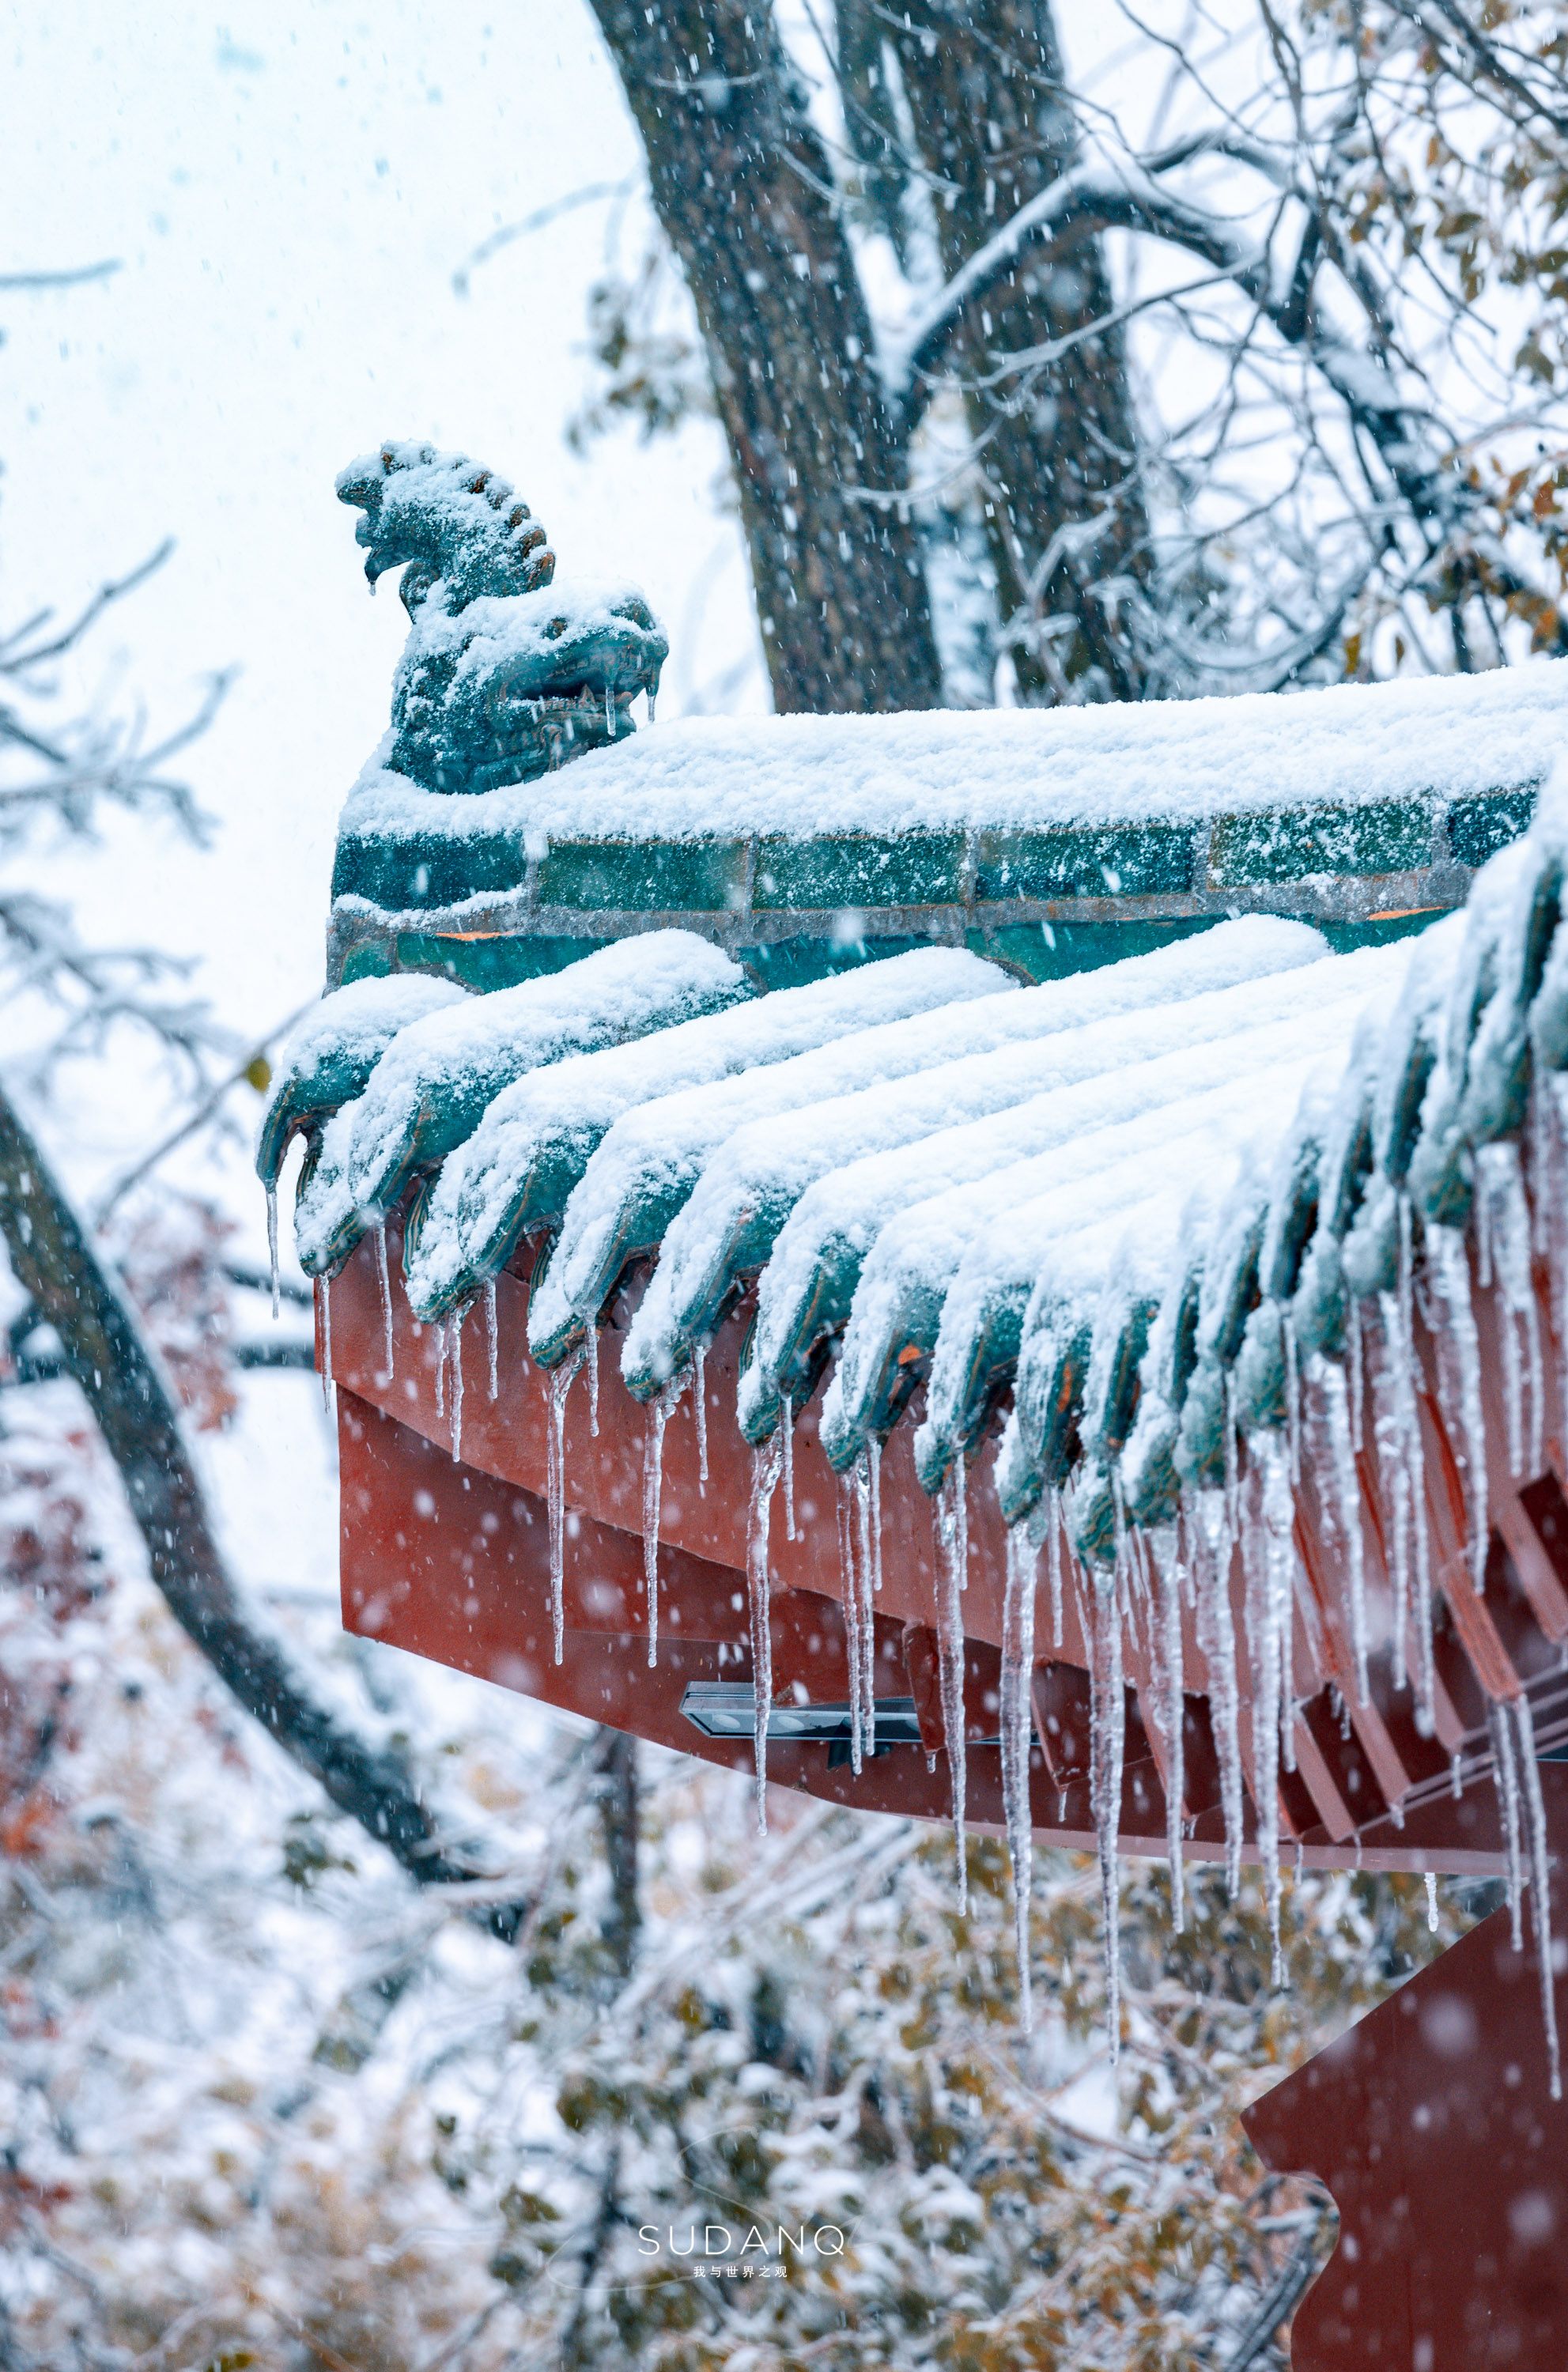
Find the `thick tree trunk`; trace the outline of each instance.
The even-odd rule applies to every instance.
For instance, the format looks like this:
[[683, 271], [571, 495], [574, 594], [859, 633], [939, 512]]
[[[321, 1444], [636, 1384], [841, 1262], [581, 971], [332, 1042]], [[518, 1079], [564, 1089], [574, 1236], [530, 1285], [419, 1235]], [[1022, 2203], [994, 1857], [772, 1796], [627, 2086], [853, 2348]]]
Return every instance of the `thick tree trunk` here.
[[594, 0], [595, 10], [646, 146], [655, 206], [687, 276], [712, 366], [717, 406], [733, 458], [774, 704], [782, 711], [887, 711], [940, 704], [941, 680], [917, 535], [907, 515], [857, 498], [857, 490], [885, 491], [904, 484], [904, 446], [877, 381], [872, 328], [832, 188], [832, 167], [807, 119], [764, 0]]
[[638, 1892], [640, 1814], [635, 1738], [606, 1727], [601, 1729], [597, 1765], [602, 1776], [600, 1813], [611, 1894], [600, 1927], [619, 1976], [629, 1977], [633, 1965], [641, 1918]]
[[[333, 1803], [387, 1847], [422, 1885], [468, 1881], [474, 1872], [441, 1854], [431, 1817], [395, 1762], [367, 1747], [312, 1700], [278, 1649], [247, 1624], [212, 1531], [173, 1401], [136, 1323], [10, 1102], [0, 1093], [0, 1227], [17, 1279], [60, 1338], [67, 1368], [84, 1393], [121, 1475], [131, 1510], [145, 1542], [152, 1576], [179, 1622], [236, 1698], [321, 1785]], [[485, 1923], [508, 1940], [521, 1920], [521, 1905], [487, 1911]]]
[[[1070, 338], [1110, 311], [1111, 296], [1097, 238], [1084, 231], [1022, 256], [1009, 283], [970, 308], [947, 360], [969, 387], [966, 408], [980, 453], [987, 535], [1003, 620], [1031, 622], [1007, 639], [1023, 697], [1139, 696], [1142, 674], [1117, 608], [1092, 588], [1138, 573], [1144, 563], [1145, 516], [1136, 478], [1137, 438], [1121, 335], [1109, 330], [1084, 339], [1043, 370], [1021, 404], [973, 383], [993, 374], [996, 356]], [[1049, 0], [929, 0], [909, 15], [847, 0], [866, 17], [854, 48], [864, 65], [896, 61], [922, 161], [946, 186], [932, 206], [943, 273], [948, 281], [1019, 208], [1071, 164], [1078, 138]], [[1038, 622], [1065, 617], [1077, 622], [1070, 634], [1045, 637]], [[1040, 576], [1053, 539], [1060, 539], [1052, 565]], [[882, 56], [872, 62], [868, 32]]]

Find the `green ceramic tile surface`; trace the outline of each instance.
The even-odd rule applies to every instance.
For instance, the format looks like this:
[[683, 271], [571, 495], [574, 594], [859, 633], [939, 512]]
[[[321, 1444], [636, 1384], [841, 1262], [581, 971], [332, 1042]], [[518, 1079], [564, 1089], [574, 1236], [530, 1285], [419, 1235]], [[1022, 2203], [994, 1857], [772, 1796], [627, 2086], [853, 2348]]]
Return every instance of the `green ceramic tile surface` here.
[[1227, 815], [1214, 820], [1209, 878], [1215, 889], [1295, 880], [1317, 875], [1375, 875], [1425, 866], [1431, 861], [1432, 820], [1428, 805], [1418, 800], [1376, 801], [1363, 806]]
[[1159, 823], [1143, 826], [981, 833], [974, 893], [980, 901], [1180, 893], [1192, 888], [1194, 876], [1194, 835], [1189, 826]]
[[965, 835], [961, 832], [912, 832], [900, 835], [848, 835], [802, 840], [768, 836], [758, 842], [753, 901], [755, 910], [871, 908], [961, 903], [964, 893]]
[[1450, 852], [1460, 864], [1476, 867], [1523, 833], [1533, 817], [1538, 796], [1537, 785], [1458, 799], [1449, 810], [1447, 829]]
[[539, 868], [537, 896], [540, 905], [572, 907], [588, 911], [724, 913], [745, 905], [746, 846], [742, 840], [715, 839], [693, 842], [552, 842]]
[[976, 953], [1006, 964], [1036, 983], [1091, 970], [1144, 953], [1211, 928], [1225, 918], [1216, 913], [1162, 920], [1031, 923], [969, 932], [966, 944]]
[[331, 889], [333, 898], [355, 894], [389, 913], [450, 906], [472, 897], [499, 895], [520, 888], [526, 879], [527, 861], [521, 833], [478, 832], [457, 839], [414, 833], [406, 837], [343, 838], [338, 843]]

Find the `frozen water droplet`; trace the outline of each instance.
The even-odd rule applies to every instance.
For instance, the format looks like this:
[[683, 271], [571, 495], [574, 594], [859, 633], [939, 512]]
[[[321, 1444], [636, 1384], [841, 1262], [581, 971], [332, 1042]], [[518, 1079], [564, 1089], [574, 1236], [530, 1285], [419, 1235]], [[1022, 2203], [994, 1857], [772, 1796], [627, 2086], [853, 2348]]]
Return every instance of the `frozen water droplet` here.
[[1359, 1478], [1355, 1456], [1355, 1440], [1345, 1370], [1336, 1363], [1314, 1353], [1309, 1368], [1310, 1378], [1319, 1393], [1330, 1442], [1324, 1506], [1343, 1546], [1349, 1601], [1351, 1639], [1357, 1703], [1365, 1707], [1368, 1700], [1368, 1650], [1364, 1537]]
[[786, 1539], [793, 1543], [796, 1538], [795, 1515], [793, 1407], [789, 1396], [784, 1395], [777, 1434], [782, 1445], [782, 1456]]
[[460, 1462], [463, 1405], [463, 1374], [461, 1359], [461, 1329], [468, 1310], [465, 1305], [452, 1312], [447, 1321], [452, 1377], [451, 1390], [451, 1452], [454, 1462]]
[[[1472, 1306], [1469, 1261], [1464, 1235], [1453, 1227], [1429, 1224], [1426, 1232], [1427, 1271], [1443, 1307], [1443, 1332], [1458, 1376], [1458, 1409], [1444, 1414], [1458, 1417], [1456, 1452], [1463, 1468], [1470, 1522], [1473, 1578], [1478, 1591], [1483, 1589], [1489, 1530], [1485, 1439], [1479, 1337]], [[1447, 1362], [1439, 1359], [1440, 1378]]]
[[551, 1372], [549, 1379], [546, 1448], [547, 1462], [547, 1508], [550, 1558], [550, 1596], [554, 1664], [561, 1665], [563, 1656], [564, 1473], [564, 1432], [566, 1396], [584, 1358], [580, 1349]]
[[1007, 1530], [1006, 1576], [1003, 1619], [1001, 1730], [1004, 1811], [1014, 1884], [1015, 1923], [1021, 2024], [1027, 2033], [1032, 2027], [1029, 1940], [1029, 1910], [1032, 1888], [1032, 1821], [1029, 1793], [1029, 1769], [1032, 1731], [1030, 1689], [1034, 1661], [1034, 1615], [1038, 1551], [1028, 1539], [1026, 1525], [1015, 1525]]
[[753, 1679], [754, 1739], [757, 1825], [759, 1833], [766, 1833], [766, 1773], [768, 1731], [772, 1691], [769, 1560], [770, 1511], [782, 1464], [782, 1449], [777, 1431], [753, 1451], [747, 1533], [747, 1567]]
[[1107, 1994], [1108, 2037], [1112, 2065], [1120, 2056], [1120, 1960], [1118, 1845], [1125, 1737], [1125, 1696], [1122, 1667], [1121, 1620], [1114, 1576], [1097, 1572], [1094, 1576], [1093, 1669], [1091, 1674], [1091, 1800], [1097, 1833], [1101, 1885]]
[[1494, 1703], [1490, 1710], [1489, 1724], [1493, 1747], [1493, 1776], [1502, 1809], [1507, 1863], [1507, 1895], [1513, 1948], [1516, 1952], [1522, 1948], [1521, 1898], [1520, 1810], [1518, 1782], [1515, 1761], [1513, 1734], [1504, 1707]]
[[324, 1275], [319, 1281], [319, 1295], [321, 1316], [322, 1365], [321, 1378], [323, 1407], [330, 1412], [331, 1403], [332, 1369], [331, 1319], [331, 1278]]
[[395, 1374], [393, 1331], [393, 1315], [386, 1227], [384, 1219], [373, 1228], [383, 1325], [385, 1377], [388, 1382], [393, 1381]]
[[965, 1824], [966, 1793], [966, 1726], [964, 1705], [965, 1635], [961, 1606], [963, 1460], [956, 1459], [938, 1496], [935, 1509], [938, 1669], [944, 1741], [948, 1760], [957, 1858], [959, 1911], [966, 1916], [969, 1909]]
[[663, 1446], [668, 1419], [689, 1379], [684, 1374], [668, 1379], [649, 1401], [645, 1448], [642, 1514], [645, 1576], [647, 1619], [647, 1664], [651, 1669], [657, 1662], [657, 1559], [662, 1485]]
[[1559, 2039], [1555, 2015], [1554, 1960], [1551, 1930], [1550, 1861], [1547, 1827], [1529, 1700], [1522, 1694], [1514, 1701], [1528, 1826], [1532, 1921], [1539, 1973], [1543, 2023], [1549, 2060], [1551, 2097], [1557, 2101], [1562, 2095]]

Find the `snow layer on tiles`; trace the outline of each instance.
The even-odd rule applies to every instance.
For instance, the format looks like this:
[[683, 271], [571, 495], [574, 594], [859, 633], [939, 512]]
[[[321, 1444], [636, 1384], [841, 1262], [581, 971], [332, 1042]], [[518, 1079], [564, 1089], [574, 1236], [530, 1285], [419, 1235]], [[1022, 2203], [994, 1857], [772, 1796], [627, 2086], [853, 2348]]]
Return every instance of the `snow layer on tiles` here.
[[409, 1022], [389, 1043], [359, 1097], [341, 1113], [297, 1207], [296, 1236], [301, 1260], [311, 1273], [337, 1264], [363, 1228], [390, 1209], [416, 1168], [435, 1163], [467, 1135], [490, 1100], [513, 1078], [580, 1052], [636, 1039], [747, 996], [749, 987], [741, 967], [695, 933], [661, 930], [616, 942], [556, 971], [483, 996], [471, 996]]
[[[1023, 1041], [1033, 1041], [1166, 1005], [1182, 1002], [1308, 964], [1325, 951], [1320, 935], [1297, 923], [1257, 916], [1241, 920], [1121, 963], [1032, 988], [984, 994], [998, 975], [971, 958], [916, 956], [874, 964], [860, 972], [864, 1027], [852, 1035], [759, 1074], [726, 1078], [641, 1107], [618, 1121], [596, 1153], [566, 1208], [560, 1241], [530, 1308], [530, 1342], [536, 1355], [549, 1364], [593, 1317], [629, 1255], [656, 1244], [696, 1184], [705, 1164], [744, 1127], [818, 1108], [872, 1085], [891, 1082]], [[878, 1000], [895, 1005], [901, 964], [931, 966], [930, 980], [961, 976], [970, 983], [948, 1011], [884, 1022]], [[935, 971], [936, 962], [970, 965], [968, 975]], [[912, 1006], [938, 1001], [911, 989]]]
[[867, 1008], [879, 1016], [900, 1006], [995, 988], [997, 969], [962, 951], [928, 949], [757, 998], [740, 1006], [660, 1029], [636, 1044], [606, 1048], [515, 1080], [490, 1101], [466, 1141], [446, 1160], [404, 1250], [410, 1296], [418, 1315], [431, 1318], [454, 1306], [502, 1266], [523, 1230], [557, 1221], [596, 1148], [620, 1116], [654, 1099], [782, 1062], [850, 1035]]
[[[753, 1122], [722, 1145], [667, 1233], [657, 1271], [626, 1334], [621, 1371], [631, 1389], [645, 1398], [679, 1369], [712, 1322], [737, 1276], [762, 1268], [794, 1204], [818, 1178], [879, 1151], [917, 1143], [960, 1120], [980, 1120], [1078, 1076], [1067, 1049], [1083, 1017], [1111, 1013], [1096, 1026], [1109, 1037], [1093, 1060], [1101, 1070], [1127, 1052], [1128, 1029], [1156, 1029], [1167, 1009], [1159, 992], [1174, 996], [1174, 1030], [1198, 999], [1181, 997], [1181, 987], [1207, 975], [1184, 964], [1189, 946], [1025, 992], [1008, 1010], [1012, 1041], [981, 1052], [973, 1047], [926, 1070], [814, 1105], [809, 1133], [787, 1118]], [[1293, 971], [1322, 943], [1307, 926], [1273, 924], [1229, 938], [1226, 958], [1255, 977], [1281, 959]], [[1136, 984], [1122, 976], [1145, 964]]]
[[[927, 1389], [927, 1417], [916, 1438], [917, 1466], [927, 1489], [935, 1489], [954, 1456], [978, 1432], [999, 1381], [1020, 1355], [1030, 1308], [1051, 1311], [1058, 1323], [1065, 1292], [1055, 1239], [1150, 1194], [1152, 1186], [1177, 1209], [1214, 1175], [1228, 1184], [1241, 1158], [1260, 1145], [1270, 1152], [1295, 1109], [1303, 1086], [1338, 1020], [1347, 1037], [1353, 1008], [1342, 1005], [1294, 1029], [1294, 1052], [1283, 1043], [1253, 1068], [1237, 1048], [1231, 1083], [1198, 1099], [1114, 1126], [1031, 1164], [1026, 1197], [973, 1246], [947, 1295]], [[1155, 1256], [1162, 1276], [1170, 1254], [1161, 1247]]]
[[1543, 660], [1483, 675], [1180, 702], [881, 716], [773, 716], [747, 719], [688, 718], [634, 736], [541, 780], [452, 801], [385, 772], [382, 750], [351, 794], [341, 822], [344, 833], [408, 830], [456, 838], [471, 830], [519, 831], [531, 839], [647, 837], [653, 817], [661, 836], [872, 832], [1202, 820], [1217, 812], [1337, 805], [1424, 795], [1449, 797], [1533, 785], [1546, 778], [1568, 719], [1568, 660]]
[[566, 1205], [558, 1243], [529, 1302], [529, 1345], [540, 1364], [553, 1366], [595, 1316], [629, 1257], [654, 1249], [699, 1176], [704, 1158], [738, 1128], [759, 1118], [804, 1110], [873, 1076], [899, 1076], [934, 1064], [947, 1044], [988, 1043], [1004, 1034], [1024, 992], [998, 968], [962, 949], [934, 948], [868, 964], [852, 974], [854, 1025], [848, 1034], [789, 1058], [658, 1098], [621, 1115], [598, 1147]]
[[[790, 1328], [819, 1296], [819, 1264], [853, 1270], [844, 1249], [860, 1227], [876, 1235], [850, 1301], [836, 1386], [835, 1459], [883, 1420], [890, 1383], [900, 1364], [935, 1348], [947, 1294], [961, 1272], [974, 1286], [1005, 1262], [1009, 1215], [1030, 1195], [1054, 1185], [1063, 1160], [1095, 1165], [1117, 1152], [1105, 1132], [1138, 1123], [1134, 1143], [1146, 1161], [1158, 1162], [1163, 1135], [1181, 1126], [1184, 1100], [1228, 1089], [1238, 1078], [1320, 1052], [1335, 1015], [1348, 1024], [1369, 994], [1408, 961], [1411, 942], [1321, 961], [1303, 972], [1209, 996], [1127, 1029], [1086, 1031], [1056, 1050], [1065, 1060], [1051, 1089], [987, 1122], [945, 1131], [921, 1145], [920, 1180], [935, 1190], [911, 1203], [907, 1162], [898, 1155], [844, 1169], [801, 1199], [761, 1279], [754, 1366], [742, 1389], [758, 1398], [791, 1344]], [[1010, 1276], [1008, 1306], [1016, 1318], [1028, 1296], [1028, 1260]]]
[[444, 1006], [466, 1001], [468, 993], [453, 982], [427, 975], [400, 974], [355, 981], [328, 994], [294, 1030], [282, 1054], [257, 1134], [257, 1171], [268, 1187], [275, 1186], [290, 1134], [310, 1115], [337, 1107], [361, 1090], [375, 1064], [400, 1030]]

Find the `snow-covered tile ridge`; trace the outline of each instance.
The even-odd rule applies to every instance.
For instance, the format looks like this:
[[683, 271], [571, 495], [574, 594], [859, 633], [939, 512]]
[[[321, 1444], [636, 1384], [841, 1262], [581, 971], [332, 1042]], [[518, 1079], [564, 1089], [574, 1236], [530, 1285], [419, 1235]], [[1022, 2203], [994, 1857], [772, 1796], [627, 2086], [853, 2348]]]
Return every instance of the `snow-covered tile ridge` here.
[[[664, 1096], [772, 1064], [851, 1034], [866, 1022], [997, 988], [1003, 974], [966, 950], [925, 949], [756, 999], [744, 1006], [659, 1030], [639, 1043], [583, 1054], [517, 1079], [494, 1097], [443, 1167], [410, 1227], [404, 1249], [409, 1296], [417, 1315], [431, 1319], [466, 1298], [504, 1264], [522, 1231], [555, 1224], [600, 1140], [622, 1113]], [[646, 936], [623, 944], [646, 947]]]
[[337, 1266], [366, 1227], [386, 1215], [416, 1169], [433, 1166], [470, 1134], [488, 1103], [512, 1080], [593, 1049], [620, 1045], [744, 999], [750, 991], [742, 969], [708, 941], [692, 933], [668, 930], [618, 942], [552, 972], [483, 996], [464, 995], [411, 1020], [391, 1038], [357, 1098], [336, 1113], [300, 1198], [296, 1223], [299, 1255], [308, 1273], [320, 1273]]
[[343, 836], [414, 831], [456, 839], [476, 831], [517, 832], [540, 852], [550, 840], [770, 834], [791, 836], [1203, 820], [1216, 814], [1405, 798], [1446, 799], [1534, 785], [1545, 778], [1568, 721], [1568, 660], [1541, 660], [1486, 674], [1190, 702], [1109, 704], [1068, 709], [679, 720], [637, 734], [539, 781], [461, 798], [430, 794], [386, 769], [385, 745], [351, 793], [341, 820]]

